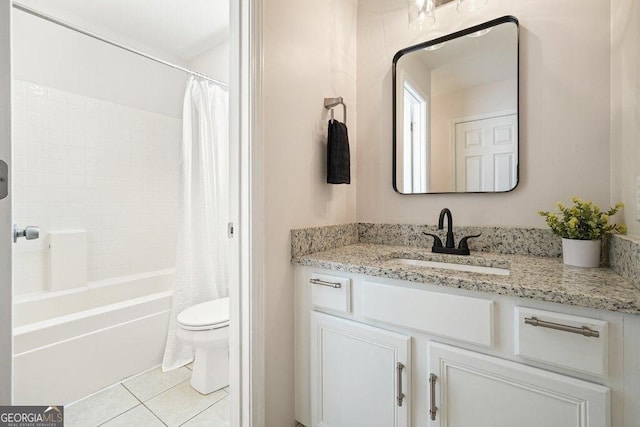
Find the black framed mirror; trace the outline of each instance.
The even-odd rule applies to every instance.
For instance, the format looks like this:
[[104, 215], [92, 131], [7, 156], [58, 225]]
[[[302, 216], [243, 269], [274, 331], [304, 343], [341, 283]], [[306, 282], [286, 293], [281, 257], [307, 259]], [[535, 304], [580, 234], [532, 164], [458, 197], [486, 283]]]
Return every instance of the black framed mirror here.
[[517, 186], [519, 165], [519, 22], [514, 16], [506, 16], [401, 50], [393, 57], [393, 188], [403, 194], [509, 192]]

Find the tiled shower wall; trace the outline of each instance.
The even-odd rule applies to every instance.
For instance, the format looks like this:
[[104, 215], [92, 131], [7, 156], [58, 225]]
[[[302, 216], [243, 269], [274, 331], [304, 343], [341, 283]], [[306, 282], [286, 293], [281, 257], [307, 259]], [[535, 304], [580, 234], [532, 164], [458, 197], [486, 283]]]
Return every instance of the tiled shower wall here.
[[87, 230], [88, 278], [90, 282], [174, 267], [179, 191], [179, 175], [181, 128], [180, 119], [135, 109], [21, 81], [13, 80], [13, 171], [14, 223], [21, 225], [39, 225], [41, 230], [41, 239], [29, 241], [22, 239], [14, 246], [14, 291], [16, 295], [45, 291], [48, 287], [48, 231]]

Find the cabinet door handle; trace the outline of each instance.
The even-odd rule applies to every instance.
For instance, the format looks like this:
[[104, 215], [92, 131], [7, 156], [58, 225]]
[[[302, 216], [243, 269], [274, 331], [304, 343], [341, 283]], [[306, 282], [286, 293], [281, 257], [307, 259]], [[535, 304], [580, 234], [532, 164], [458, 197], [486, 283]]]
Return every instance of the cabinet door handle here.
[[400, 407], [402, 406], [405, 395], [402, 390], [403, 389], [402, 378], [402, 372], [405, 366], [402, 363], [398, 362], [397, 365], [397, 386], [398, 390], [397, 401], [398, 406]]
[[586, 326], [579, 327], [575, 327], [551, 322], [540, 320], [535, 317], [525, 318], [524, 323], [532, 326], [548, 328], [556, 330], [584, 335], [584, 336], [597, 338], [600, 336], [599, 331], [593, 330]]
[[430, 393], [430, 408], [429, 410], [430, 418], [433, 422], [436, 418], [436, 414], [438, 409], [435, 403], [435, 398], [436, 384], [437, 376], [432, 373], [429, 375]]
[[342, 284], [338, 282], [332, 282], [326, 281], [319, 279], [312, 278], [311, 280], [310, 278], [310, 283], [313, 284], [325, 286], [334, 288], [338, 289], [342, 287]]

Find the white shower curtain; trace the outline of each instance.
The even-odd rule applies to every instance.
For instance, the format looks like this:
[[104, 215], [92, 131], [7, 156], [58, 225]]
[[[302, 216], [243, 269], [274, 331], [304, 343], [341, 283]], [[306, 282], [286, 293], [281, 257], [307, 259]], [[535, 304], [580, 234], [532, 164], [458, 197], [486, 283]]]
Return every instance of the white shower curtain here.
[[194, 349], [177, 339], [177, 315], [194, 304], [228, 296], [228, 260], [230, 245], [227, 235], [227, 226], [229, 215], [229, 181], [228, 96], [227, 90], [208, 81], [191, 76], [187, 85], [183, 109], [183, 129], [181, 175], [181, 190], [173, 299], [167, 341], [162, 366], [163, 372], [188, 364], [193, 359]]

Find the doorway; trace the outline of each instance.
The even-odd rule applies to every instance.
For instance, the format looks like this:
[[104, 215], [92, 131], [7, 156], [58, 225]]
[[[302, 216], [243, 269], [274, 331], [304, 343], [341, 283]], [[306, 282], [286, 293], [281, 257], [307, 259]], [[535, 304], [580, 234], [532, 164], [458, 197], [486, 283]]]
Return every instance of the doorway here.
[[[252, 134], [254, 126], [247, 120], [253, 101], [256, 77], [248, 72], [256, 61], [255, 52], [255, 10], [259, 5], [244, 0], [238, 3], [231, 1], [231, 86], [242, 89], [242, 94], [232, 91], [231, 108], [240, 114], [232, 122], [231, 136], [239, 141], [234, 154], [239, 166], [232, 178], [238, 183], [242, 180], [242, 186], [239, 192], [244, 207], [236, 207], [231, 214], [237, 238], [236, 249], [239, 256], [233, 267], [242, 272], [238, 288], [232, 290], [231, 317], [237, 321], [231, 336], [232, 345], [231, 356], [232, 360], [231, 375], [239, 386], [231, 390], [231, 418], [234, 424], [248, 425], [260, 415], [252, 411], [251, 398], [257, 396], [256, 407], [261, 408], [259, 386], [254, 390], [250, 389], [252, 375], [259, 375], [261, 353], [259, 341], [253, 347], [253, 353], [248, 353], [249, 344], [254, 344], [253, 334], [259, 335], [259, 329], [255, 327], [255, 320], [260, 314], [261, 306], [255, 303], [257, 298], [252, 292], [252, 286], [259, 286], [259, 277], [250, 282], [257, 256], [251, 256], [244, 248], [248, 248], [252, 238], [252, 226], [251, 201], [253, 197], [252, 172], [254, 166], [260, 160], [250, 159], [248, 145], [252, 143]], [[13, 195], [11, 190], [8, 195], [0, 200], [0, 294], [1, 298], [0, 321], [0, 347], [4, 349], [0, 354], [0, 402], [8, 404], [12, 403], [12, 357], [13, 353], [12, 322], [12, 227], [13, 222], [12, 211]], [[11, 3], [3, 3], [0, 7], [1, 34], [0, 41], [0, 66], [3, 72], [0, 81], [0, 113], [3, 117], [0, 121], [0, 133], [3, 137], [0, 143], [0, 159], [6, 161], [10, 174], [12, 170], [11, 153], [11, 122], [10, 118], [11, 80], [10, 42], [11, 38]], [[250, 307], [250, 301], [255, 308], [241, 310], [241, 304]]]

